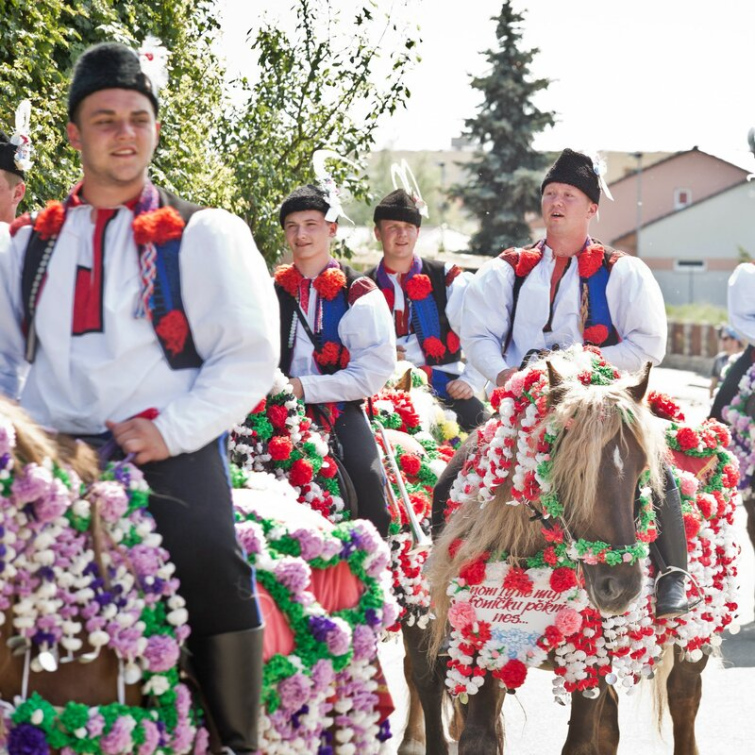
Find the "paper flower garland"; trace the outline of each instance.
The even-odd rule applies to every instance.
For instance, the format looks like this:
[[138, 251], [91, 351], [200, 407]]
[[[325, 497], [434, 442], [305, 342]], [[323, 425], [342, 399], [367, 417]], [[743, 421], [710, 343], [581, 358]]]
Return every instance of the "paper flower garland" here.
[[297, 400], [288, 381], [281, 372], [277, 371], [274, 384], [267, 399], [263, 401], [249, 414], [244, 422], [233, 429], [230, 444], [231, 460], [242, 469], [248, 471], [268, 471], [289, 482], [297, 491], [299, 502], [316, 511], [335, 523], [349, 518], [349, 512], [345, 511], [336, 476], [337, 469], [328, 446], [328, 436], [305, 415], [304, 405]]
[[[3, 627], [4, 638], [25, 649], [34, 670], [40, 670], [58, 656], [76, 656], [81, 650], [113, 652], [120, 661], [122, 684], [139, 684], [148, 702], [141, 708], [119, 702], [88, 707], [73, 701], [57, 709], [36, 693], [3, 707], [4, 731], [0, 743], [10, 755], [43, 755], [54, 749], [66, 753], [103, 753], [107, 755], [169, 753], [203, 752], [207, 734], [199, 729], [188, 689], [179, 680], [177, 664], [181, 645], [189, 633], [184, 600], [177, 593], [178, 582], [147, 509], [148, 491], [140, 471], [128, 464], [114, 465], [87, 489], [73, 472], [48, 463], [14, 468], [15, 429], [4, 417], [0, 417], [0, 554], [0, 624], [7, 614], [11, 621]], [[94, 553], [90, 528], [97, 511], [105, 542], [100, 561]]]

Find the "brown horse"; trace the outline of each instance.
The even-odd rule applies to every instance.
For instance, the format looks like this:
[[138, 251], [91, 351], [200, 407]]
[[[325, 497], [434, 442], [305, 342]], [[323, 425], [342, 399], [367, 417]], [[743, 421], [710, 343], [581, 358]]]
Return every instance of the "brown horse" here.
[[[637, 381], [583, 386], [576, 381], [568, 382], [548, 363], [549, 390], [547, 418], [559, 431], [552, 453], [552, 485], [564, 507], [563, 524], [572, 537], [606, 543], [617, 550], [636, 542], [635, 497], [641, 473], [648, 468], [650, 484], [659, 492], [665, 448], [662, 431], [642, 401], [648, 385], [649, 365]], [[412, 664], [426, 719], [427, 752], [442, 755], [448, 752], [441, 714], [445, 658], [437, 653], [446, 635], [447, 618], [450, 604], [447, 589], [462, 567], [483, 552], [506, 552], [509, 564], [517, 566], [547, 545], [543, 529], [532, 521], [530, 509], [522, 505], [510, 506], [512, 481], [502, 483], [490, 501], [468, 500], [453, 514], [433, 549], [428, 572], [435, 616], [433, 636], [415, 637], [412, 646]], [[615, 755], [619, 740], [616, 692], [602, 677], [589, 696], [572, 693], [572, 711], [563, 755]], [[668, 706], [674, 725], [675, 755], [695, 755], [694, 721], [701, 695], [701, 673], [708, 659], [705, 655], [691, 663], [678, 649], [667, 682]], [[465, 726], [459, 742], [459, 755], [497, 755], [503, 751], [503, 733], [500, 716], [506, 690], [488, 674], [477, 694], [469, 694]], [[603, 617], [619, 615], [638, 600], [644, 581], [641, 561], [610, 566], [603, 563], [579, 563], [590, 601]], [[461, 448], [462, 459], [471, 450]], [[655, 680], [667, 678], [658, 673]]]

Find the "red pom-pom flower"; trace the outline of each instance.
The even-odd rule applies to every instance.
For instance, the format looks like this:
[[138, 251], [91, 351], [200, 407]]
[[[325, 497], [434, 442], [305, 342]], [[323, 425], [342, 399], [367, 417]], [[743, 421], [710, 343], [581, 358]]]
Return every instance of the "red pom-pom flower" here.
[[408, 297], [415, 301], [424, 300], [432, 291], [432, 286], [429, 276], [422, 274], [416, 274], [405, 283], [405, 289]]

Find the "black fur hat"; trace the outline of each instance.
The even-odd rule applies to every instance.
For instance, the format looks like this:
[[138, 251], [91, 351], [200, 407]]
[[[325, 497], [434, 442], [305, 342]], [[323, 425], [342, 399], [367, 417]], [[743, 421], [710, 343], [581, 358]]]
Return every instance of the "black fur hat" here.
[[15, 174], [23, 179], [25, 178], [24, 172], [17, 167], [15, 161], [17, 146], [11, 143], [6, 133], [0, 130], [0, 170]]
[[598, 204], [600, 199], [600, 187], [597, 175], [594, 168], [592, 159], [586, 155], [567, 148], [561, 154], [548, 171], [541, 186], [541, 195], [547, 185], [554, 182], [571, 185], [579, 189], [588, 196], [591, 201]]
[[79, 105], [86, 97], [100, 90], [115, 88], [133, 90], [145, 95], [150, 99], [156, 116], [159, 108], [157, 96], [151, 80], [142, 70], [138, 54], [133, 50], [121, 44], [108, 42], [99, 44], [89, 48], [80, 56], [75, 66], [68, 97], [68, 118], [72, 121]]
[[422, 218], [416, 202], [404, 189], [396, 189], [384, 197], [377, 206], [374, 212], [373, 219], [376, 224], [381, 220], [394, 220], [407, 222], [420, 227]]
[[284, 223], [287, 216], [295, 212], [310, 210], [314, 210], [319, 211], [326, 215], [330, 209], [325, 192], [318, 187], [312, 184], [308, 184], [297, 188], [286, 197], [281, 206], [279, 216], [281, 227], [284, 227]]

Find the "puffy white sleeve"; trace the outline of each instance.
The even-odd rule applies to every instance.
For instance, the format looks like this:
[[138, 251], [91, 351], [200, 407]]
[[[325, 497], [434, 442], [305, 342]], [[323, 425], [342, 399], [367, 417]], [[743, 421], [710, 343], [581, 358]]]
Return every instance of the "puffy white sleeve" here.
[[729, 279], [727, 292], [729, 320], [732, 326], [740, 336], [747, 340], [749, 344], [755, 344], [755, 263], [743, 263], [736, 268]]
[[[460, 331], [463, 305], [466, 290], [473, 277], [469, 272], [461, 271], [453, 279], [447, 289], [447, 295], [446, 314], [452, 329], [458, 335]], [[487, 380], [474, 366], [467, 362], [460, 376], [475, 392], [482, 390]], [[447, 275], [455, 265], [447, 262], [445, 271]]]
[[180, 255], [182, 296], [195, 345], [204, 362], [189, 393], [176, 398], [163, 410], [156, 423], [172, 455], [200, 448], [241, 420], [268, 392], [272, 385], [279, 358], [279, 311], [271, 277], [246, 224], [239, 218], [223, 210], [211, 209], [198, 212], [192, 217], [184, 233]]
[[510, 264], [496, 257], [483, 265], [466, 287], [462, 308], [461, 325], [459, 333], [463, 350], [470, 364], [488, 380], [494, 384], [499, 373], [508, 366], [501, 352], [509, 330], [513, 295], [514, 271]]
[[624, 256], [617, 261], [612, 269], [606, 289], [606, 294], [612, 321], [621, 339], [620, 343], [600, 349], [607, 361], [620, 370], [637, 372], [648, 361], [657, 366], [665, 356], [667, 336], [667, 321], [663, 297], [659, 285], [647, 265], [636, 257]]
[[360, 400], [375, 394], [383, 387], [395, 369], [396, 359], [396, 341], [394, 323], [384, 296], [374, 284], [371, 289], [353, 302], [340, 321], [338, 330], [342, 343], [349, 351], [350, 359], [347, 367], [331, 375], [314, 375], [300, 376], [306, 403], [323, 403]]
[[18, 398], [29, 366], [25, 359], [25, 340], [21, 327], [23, 312], [21, 300], [21, 283], [22, 261], [31, 231], [31, 227], [21, 229], [15, 238], [11, 239], [7, 223], [0, 223], [0, 392], [7, 397], [14, 400]]

